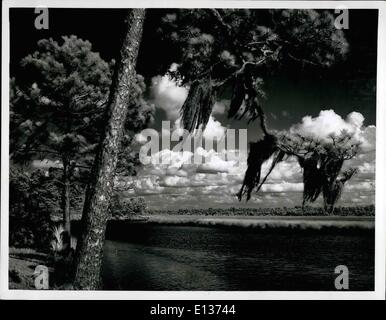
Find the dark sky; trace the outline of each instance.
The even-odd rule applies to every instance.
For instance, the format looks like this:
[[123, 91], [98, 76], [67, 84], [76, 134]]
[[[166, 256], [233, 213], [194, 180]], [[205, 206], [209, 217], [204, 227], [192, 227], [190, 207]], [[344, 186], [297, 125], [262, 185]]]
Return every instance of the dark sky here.
[[[345, 31], [346, 37], [350, 45], [350, 51], [345, 61], [332, 67], [328, 71], [323, 73], [293, 65], [284, 67], [265, 79], [268, 98], [264, 105], [270, 125], [276, 129], [284, 129], [291, 123], [298, 122], [306, 114], [316, 116], [320, 110], [332, 108], [344, 116], [353, 111], [357, 111], [363, 114], [365, 118], [365, 124], [375, 124], [375, 114], [376, 98], [375, 89], [376, 67], [377, 27], [378, 14], [377, 10], [362, 10], [356, 9], [349, 12], [349, 29]], [[127, 10], [117, 9], [49, 9], [49, 30], [38, 30], [34, 28], [34, 9], [11, 9], [10, 15], [11, 29], [11, 75], [19, 76], [17, 67], [20, 59], [36, 49], [36, 43], [39, 39], [51, 37], [60, 41], [60, 36], [74, 34], [81, 38], [89, 40], [93, 45], [94, 50], [99, 52], [104, 59], [109, 60], [115, 57], [119, 51], [122, 36], [124, 29], [124, 18]], [[164, 71], [164, 66], [173, 62], [173, 49], [163, 44], [157, 35], [156, 31], [160, 17], [164, 14], [164, 10], [148, 10], [143, 39], [137, 68], [139, 73], [144, 75], [149, 82], [151, 77]], [[245, 127], [245, 122], [231, 122], [233, 128]], [[280, 116], [285, 110], [290, 116]], [[225, 116], [218, 119], [222, 122], [226, 122]]]

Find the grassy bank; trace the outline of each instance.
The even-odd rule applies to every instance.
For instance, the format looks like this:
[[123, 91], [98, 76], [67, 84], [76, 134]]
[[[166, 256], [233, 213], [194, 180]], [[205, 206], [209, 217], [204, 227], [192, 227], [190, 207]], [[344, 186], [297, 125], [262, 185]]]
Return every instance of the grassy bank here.
[[[37, 265], [47, 265], [49, 261], [47, 254], [38, 251], [33, 249], [27, 248], [15, 248], [11, 247], [9, 250], [9, 289], [35, 289], [33, 273]], [[52, 272], [52, 269], [49, 271]]]
[[151, 215], [147, 217], [146, 223], [182, 225], [213, 226], [238, 227], [242, 228], [271, 229], [313, 229], [318, 230], [331, 228], [340, 229], [374, 229], [375, 225], [374, 217], [340, 216], [253, 216], [226, 216], [178, 215]]
[[[304, 210], [300, 207], [293, 207], [289, 208], [285, 207], [269, 208], [240, 208], [232, 207], [230, 208], [213, 208], [195, 209], [195, 208], [171, 210], [166, 209], [152, 210], [148, 210], [148, 215], [167, 215], [190, 216], [326, 216], [322, 207], [306, 207]], [[331, 216], [375, 216], [375, 208], [373, 204], [368, 206], [342, 207], [337, 207]]]

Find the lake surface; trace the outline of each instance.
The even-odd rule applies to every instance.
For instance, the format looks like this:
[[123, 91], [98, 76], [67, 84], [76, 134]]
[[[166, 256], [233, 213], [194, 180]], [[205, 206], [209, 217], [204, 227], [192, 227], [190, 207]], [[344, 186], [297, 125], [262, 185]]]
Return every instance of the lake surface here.
[[246, 228], [157, 224], [143, 223], [116, 223], [108, 228], [104, 257], [103, 276], [105, 290], [112, 290], [292, 290], [335, 290], [334, 281], [337, 275], [333, 273], [337, 265], [346, 265], [349, 270], [349, 282], [350, 290], [374, 290], [374, 230], [333, 228], [320, 230], [279, 228]]

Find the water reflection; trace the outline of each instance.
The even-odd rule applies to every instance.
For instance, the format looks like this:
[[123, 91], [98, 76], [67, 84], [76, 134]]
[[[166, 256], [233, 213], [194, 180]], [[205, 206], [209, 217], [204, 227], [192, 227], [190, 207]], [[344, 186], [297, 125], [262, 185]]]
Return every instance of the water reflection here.
[[373, 290], [374, 274], [374, 232], [354, 234], [337, 234], [337, 232], [304, 232], [300, 231], [284, 232], [250, 229], [238, 229], [203, 227], [133, 224], [124, 226], [123, 230], [110, 230], [105, 248], [104, 265], [103, 273], [105, 289], [116, 290], [334, 290], [335, 267], [340, 264], [348, 265], [350, 273], [350, 290]]

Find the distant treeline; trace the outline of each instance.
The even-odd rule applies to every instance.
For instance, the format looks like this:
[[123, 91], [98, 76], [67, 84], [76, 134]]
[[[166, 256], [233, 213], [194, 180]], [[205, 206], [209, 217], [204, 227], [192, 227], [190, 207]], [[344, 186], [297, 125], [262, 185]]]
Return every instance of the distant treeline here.
[[[308, 207], [303, 211], [301, 207], [295, 207], [289, 208], [285, 207], [277, 208], [238, 208], [232, 207], [230, 208], [217, 208], [195, 209], [191, 208], [187, 209], [165, 210], [148, 210], [148, 215], [201, 215], [212, 216], [216, 215], [221, 216], [318, 216], [325, 215], [322, 207]], [[368, 206], [344, 207], [337, 207], [334, 212], [334, 216], [375, 216], [375, 205], [370, 205]]]

